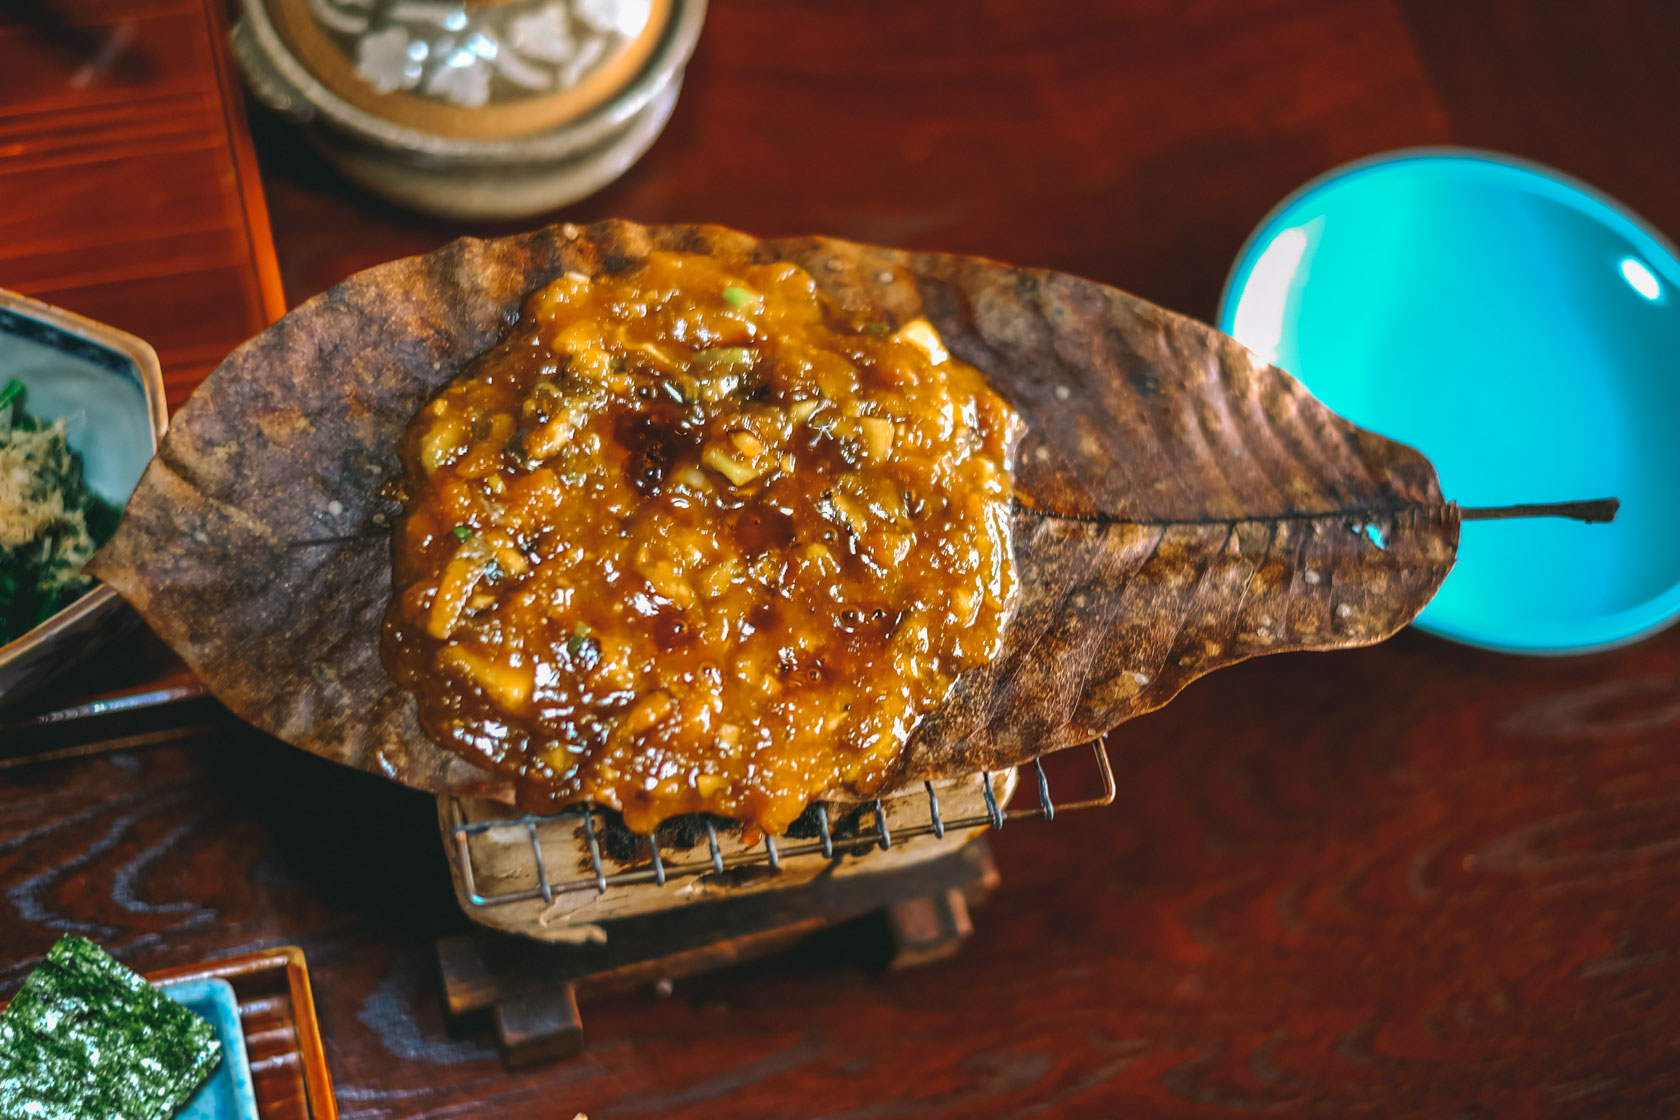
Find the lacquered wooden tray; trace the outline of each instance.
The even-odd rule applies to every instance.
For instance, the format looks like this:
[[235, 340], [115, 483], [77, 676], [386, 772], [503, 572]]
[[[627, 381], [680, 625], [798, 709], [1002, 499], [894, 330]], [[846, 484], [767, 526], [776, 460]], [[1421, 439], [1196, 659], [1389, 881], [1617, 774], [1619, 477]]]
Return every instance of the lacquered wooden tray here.
[[[283, 946], [254, 953], [171, 968], [145, 974], [154, 985], [215, 978], [227, 981], [235, 992], [260, 1117], [264, 1120], [337, 1120], [337, 1108], [315, 1012], [304, 952], [295, 946]], [[10, 1001], [0, 1001], [1, 1012]]]
[[336, 1120], [338, 1114], [316, 1016], [304, 954], [298, 947], [286, 946], [255, 953], [168, 969], [147, 975], [153, 983], [213, 978], [229, 981], [237, 998], [259, 1113], [263, 1120]]

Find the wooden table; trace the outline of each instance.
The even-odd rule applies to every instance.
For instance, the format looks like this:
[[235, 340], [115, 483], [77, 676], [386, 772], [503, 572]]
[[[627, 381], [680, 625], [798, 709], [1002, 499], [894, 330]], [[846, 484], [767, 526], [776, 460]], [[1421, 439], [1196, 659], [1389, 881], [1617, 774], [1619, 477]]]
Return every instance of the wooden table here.
[[[145, 970], [287, 941], [307, 949], [343, 1114], [358, 1120], [457, 1116], [738, 1117], [1210, 1116], [1259, 1110], [1312, 1116], [1663, 1115], [1680, 1107], [1680, 631], [1594, 657], [1534, 661], [1467, 650], [1412, 632], [1366, 652], [1269, 658], [1220, 673], [1111, 737], [1122, 786], [1112, 808], [1008, 829], [994, 839], [1003, 884], [957, 960], [889, 978], [872, 970], [869, 930], [839, 930], [772, 961], [588, 1007], [591, 1048], [578, 1060], [512, 1075], [502, 1069], [486, 1033], [445, 1029], [433, 974], [432, 939], [460, 929], [428, 800], [247, 734], [212, 731], [149, 747], [0, 771], [0, 984], [13, 985], [62, 931], [93, 935]], [[1680, 4], [1285, 0], [803, 4], [718, 0], [667, 134], [621, 182], [563, 216], [718, 221], [769, 234], [809, 232], [971, 252], [1083, 273], [1196, 315], [1211, 316], [1221, 280], [1245, 233], [1290, 188], [1341, 161], [1396, 146], [1453, 142], [1511, 150], [1593, 181], [1672, 233], [1680, 231], [1680, 158], [1670, 118], [1680, 92]], [[464, 230], [398, 215], [341, 184], [280, 124], [259, 118], [256, 139], [287, 298], [295, 302], [360, 267], [436, 245]]]

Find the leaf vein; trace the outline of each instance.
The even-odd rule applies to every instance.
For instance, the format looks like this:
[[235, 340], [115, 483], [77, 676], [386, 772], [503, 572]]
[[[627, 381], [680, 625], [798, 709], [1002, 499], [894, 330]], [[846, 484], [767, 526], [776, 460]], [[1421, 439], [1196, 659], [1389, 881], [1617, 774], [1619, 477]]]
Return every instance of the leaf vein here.
[[1396, 517], [1451, 509], [1448, 503], [1409, 503], [1387, 506], [1352, 506], [1314, 512], [1302, 512], [1247, 514], [1233, 517], [1171, 518], [1156, 518], [1144, 516], [1124, 516], [1102, 513], [1074, 513], [1036, 508], [1015, 499], [1011, 505], [1015, 512], [1048, 521], [1068, 521], [1101, 526], [1132, 525], [1144, 528], [1166, 528], [1184, 526], [1206, 526], [1235, 525], [1247, 522], [1258, 523], [1306, 522], [1349, 517]]

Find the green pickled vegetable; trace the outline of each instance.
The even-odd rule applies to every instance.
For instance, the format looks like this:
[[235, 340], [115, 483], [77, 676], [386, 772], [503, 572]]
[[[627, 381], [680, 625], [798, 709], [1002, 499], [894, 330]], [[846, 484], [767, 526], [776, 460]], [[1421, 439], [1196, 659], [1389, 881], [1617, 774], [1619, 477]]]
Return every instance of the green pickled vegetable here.
[[588, 639], [588, 632], [587, 627], [580, 623], [569, 638], [567, 644], [568, 652], [574, 655], [580, 652]]
[[0, 1019], [0, 1117], [42, 1120], [163, 1120], [178, 1111], [210, 1076], [221, 1059], [221, 1046], [211, 1025], [190, 1010], [174, 1002], [85, 939], [67, 935], [51, 949], [45, 963], [30, 976]]

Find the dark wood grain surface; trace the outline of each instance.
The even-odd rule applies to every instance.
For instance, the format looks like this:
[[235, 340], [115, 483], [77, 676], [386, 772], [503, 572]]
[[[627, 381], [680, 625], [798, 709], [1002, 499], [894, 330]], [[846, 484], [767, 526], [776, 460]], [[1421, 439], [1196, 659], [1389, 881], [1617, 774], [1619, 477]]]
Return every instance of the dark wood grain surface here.
[[[1003, 882], [957, 960], [887, 977], [874, 970], [874, 932], [851, 926], [766, 963], [584, 1006], [591, 1048], [570, 1063], [507, 1074], [483, 1030], [444, 1026], [431, 942], [467, 926], [452, 899], [430, 801], [250, 735], [219, 730], [160, 745], [0, 770], [0, 983], [11, 988], [61, 931], [89, 933], [145, 969], [285, 941], [307, 949], [343, 1114], [361, 1120], [455, 1116], [762, 1117], [1455, 1116], [1650, 1116], [1680, 1113], [1680, 632], [1593, 657], [1533, 661], [1479, 652], [1410, 632], [1371, 651], [1277, 657], [1221, 671], [1113, 738], [1120, 792], [1112, 808], [1010, 827], [994, 839]], [[1680, 91], [1680, 5], [1291, 0], [798, 4], [717, 0], [670, 130], [626, 179], [563, 216], [725, 221], [764, 235], [807, 232], [982, 254], [1075, 271], [1205, 317], [1244, 234], [1291, 187], [1341, 161], [1400, 145], [1453, 142], [1501, 148], [1551, 163], [1621, 197], [1670, 234], [1680, 231], [1680, 155], [1668, 117]], [[464, 229], [403, 217], [345, 187], [276, 122], [258, 119], [255, 131], [288, 298], [294, 301], [380, 259], [434, 247]]]

